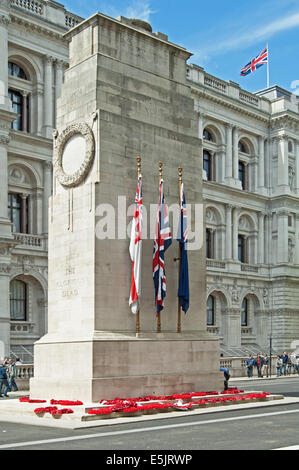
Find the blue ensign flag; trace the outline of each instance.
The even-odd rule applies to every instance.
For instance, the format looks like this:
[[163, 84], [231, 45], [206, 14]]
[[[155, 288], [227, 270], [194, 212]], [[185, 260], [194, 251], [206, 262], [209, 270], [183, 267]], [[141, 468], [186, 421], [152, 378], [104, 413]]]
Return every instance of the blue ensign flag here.
[[188, 271], [187, 238], [187, 216], [186, 203], [183, 182], [181, 185], [181, 193], [180, 197], [181, 201], [181, 209], [179, 227], [178, 236], [177, 240], [179, 241], [180, 245], [180, 255], [181, 259], [178, 291], [178, 295], [182, 309], [186, 314], [189, 308], [189, 275]]

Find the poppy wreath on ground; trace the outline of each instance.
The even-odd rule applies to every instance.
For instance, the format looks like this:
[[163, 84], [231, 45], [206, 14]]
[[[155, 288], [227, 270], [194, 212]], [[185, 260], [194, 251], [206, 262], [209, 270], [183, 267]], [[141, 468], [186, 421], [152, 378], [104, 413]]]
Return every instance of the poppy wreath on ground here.
[[57, 410], [53, 410], [49, 413], [51, 413], [51, 415], [58, 415], [71, 414], [75, 412], [71, 409], [66, 408], [64, 409]]
[[63, 400], [59, 400], [51, 399], [50, 402], [51, 405], [55, 405], [70, 406], [78, 406], [83, 405], [83, 402], [79, 401], [73, 401]]
[[41, 403], [46, 403], [47, 401], [48, 400], [35, 399], [31, 399], [28, 397], [20, 397], [19, 400], [20, 402], [27, 403], [36, 403], [34, 404]]
[[53, 406], [49, 406], [49, 407], [38, 408], [34, 410], [34, 413], [38, 414], [49, 413], [54, 412], [52, 411], [58, 410], [57, 407]]

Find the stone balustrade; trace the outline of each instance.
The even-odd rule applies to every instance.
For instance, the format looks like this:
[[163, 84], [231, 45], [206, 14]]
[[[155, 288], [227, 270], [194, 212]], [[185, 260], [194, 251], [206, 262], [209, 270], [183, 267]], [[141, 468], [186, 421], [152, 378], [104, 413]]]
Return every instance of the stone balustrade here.
[[43, 3], [38, 1], [30, 0], [11, 0], [11, 5], [21, 8], [28, 11], [29, 12], [43, 17], [44, 13]]
[[18, 242], [18, 245], [26, 246], [26, 248], [30, 247], [35, 248], [39, 248], [45, 250], [47, 249], [46, 245], [46, 241], [45, 237], [37, 235], [26, 234], [20, 233], [14, 233], [13, 235], [16, 242]]
[[[247, 375], [246, 362], [247, 357], [232, 357], [228, 358], [221, 358], [220, 361], [220, 365], [221, 367], [225, 367], [229, 369], [231, 377], [246, 377]], [[272, 376], [276, 376], [276, 371], [275, 362], [276, 356], [272, 356], [271, 374]], [[257, 369], [258, 368], [254, 367], [253, 374], [254, 377], [257, 377]]]

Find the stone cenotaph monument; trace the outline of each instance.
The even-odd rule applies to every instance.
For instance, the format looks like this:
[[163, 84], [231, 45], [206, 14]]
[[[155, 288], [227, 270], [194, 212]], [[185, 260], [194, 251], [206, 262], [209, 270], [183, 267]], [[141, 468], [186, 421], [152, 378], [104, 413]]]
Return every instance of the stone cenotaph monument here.
[[[166, 202], [169, 206], [179, 202], [178, 167], [183, 167], [184, 186], [187, 203], [193, 206], [202, 204], [202, 142], [198, 134], [197, 116], [186, 75], [186, 62], [191, 54], [183, 48], [171, 43], [163, 33], [153, 33], [150, 25], [142, 21], [120, 17], [116, 19], [97, 13], [68, 32], [66, 36], [70, 44], [70, 60], [57, 110], [57, 129], [54, 135], [54, 186], [49, 205], [49, 272], [48, 333], [35, 344], [34, 376], [30, 384], [30, 395], [35, 398], [80, 399], [86, 402], [125, 397], [220, 390], [224, 380], [219, 370], [219, 341], [206, 333], [206, 300], [204, 226], [202, 217], [196, 234], [201, 240], [198, 249], [189, 251], [190, 309], [182, 318], [182, 332], [177, 334], [177, 330], [178, 246], [174, 230], [172, 244], [165, 254], [167, 293], [164, 309], [161, 313], [161, 331], [157, 333], [152, 270], [153, 242], [149, 235], [143, 242], [142, 287], [140, 318], [140, 333], [136, 334], [136, 319], [129, 307], [132, 268], [126, 226], [131, 220], [123, 201], [129, 206], [134, 202], [137, 184], [136, 156], [142, 156], [143, 203], [149, 215], [151, 205], [157, 205], [159, 200], [159, 161], [163, 161], [163, 176]], [[107, 237], [102, 236], [102, 228], [107, 221]], [[107, 216], [111, 208], [115, 210], [115, 218]]]

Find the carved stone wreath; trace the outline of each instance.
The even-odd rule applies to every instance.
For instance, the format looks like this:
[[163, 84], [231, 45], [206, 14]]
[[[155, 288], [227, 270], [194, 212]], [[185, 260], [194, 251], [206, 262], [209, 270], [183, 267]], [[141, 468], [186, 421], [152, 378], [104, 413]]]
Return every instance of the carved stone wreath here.
[[[55, 174], [61, 185], [68, 187], [74, 187], [79, 185], [86, 177], [89, 172], [93, 162], [95, 154], [95, 145], [94, 136], [91, 128], [85, 123], [82, 122], [73, 124], [65, 128], [59, 136], [57, 131], [54, 132], [54, 148], [55, 152], [54, 159], [54, 168]], [[80, 134], [85, 138], [85, 157], [79, 169], [70, 175], [65, 173], [62, 162], [63, 160], [63, 154], [65, 146], [71, 137]]]

